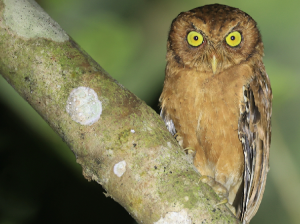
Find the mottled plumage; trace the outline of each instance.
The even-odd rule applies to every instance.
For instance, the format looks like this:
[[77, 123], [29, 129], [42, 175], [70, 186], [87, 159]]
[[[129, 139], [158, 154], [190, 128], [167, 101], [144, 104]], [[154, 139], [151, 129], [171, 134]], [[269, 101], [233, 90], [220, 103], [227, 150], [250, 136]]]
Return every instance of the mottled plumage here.
[[262, 61], [263, 53], [263, 45], [260, 33], [255, 22], [249, 15], [238, 9], [223, 5], [215, 4], [196, 8], [190, 11], [181, 13], [173, 20], [169, 34], [167, 46], [167, 58], [166, 73], [163, 90], [160, 100], [162, 110], [161, 114], [170, 132], [177, 135], [183, 148], [195, 151], [194, 164], [201, 174], [213, 179], [226, 190], [229, 204], [234, 206], [237, 215], [244, 223], [248, 223], [255, 214], [260, 204], [264, 191], [267, 173], [269, 169], [269, 152], [271, 135], [272, 93], [270, 82]]

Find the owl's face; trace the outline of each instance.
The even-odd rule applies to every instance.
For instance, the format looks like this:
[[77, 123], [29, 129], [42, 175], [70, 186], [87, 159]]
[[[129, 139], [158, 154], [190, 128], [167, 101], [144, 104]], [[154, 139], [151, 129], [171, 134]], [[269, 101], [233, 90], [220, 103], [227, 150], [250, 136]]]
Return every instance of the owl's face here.
[[211, 72], [215, 74], [249, 59], [255, 57], [260, 60], [263, 55], [263, 44], [261, 40], [261, 36], [254, 20], [248, 15], [238, 9], [222, 5], [213, 4], [197, 8], [187, 12], [180, 13], [177, 18], [173, 20], [170, 31], [168, 41], [168, 49], [167, 58], [169, 62], [171, 61], [178, 66], [183, 66], [187, 68], [194, 68], [203, 72]]

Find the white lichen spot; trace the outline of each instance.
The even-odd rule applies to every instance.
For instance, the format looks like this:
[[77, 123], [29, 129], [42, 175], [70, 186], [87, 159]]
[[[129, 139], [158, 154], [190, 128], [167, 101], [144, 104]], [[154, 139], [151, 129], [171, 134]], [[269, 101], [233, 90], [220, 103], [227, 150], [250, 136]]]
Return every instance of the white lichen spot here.
[[184, 198], [185, 201], [188, 201], [189, 199], [188, 195], [187, 197], [186, 195]]
[[16, 33], [20, 36], [27, 38], [45, 38], [53, 40], [53, 41], [62, 42], [69, 40], [69, 37], [63, 29], [33, 0], [4, 0], [5, 7], [4, 8], [4, 20], [7, 26]]
[[135, 133], [135, 130], [131, 129], [131, 133]]
[[119, 177], [120, 177], [125, 173], [126, 169], [126, 163], [124, 160], [120, 162], [116, 164], [115, 163], [114, 169], [114, 173]]
[[57, 88], [60, 89], [61, 87], [61, 85], [57, 85]]
[[192, 224], [192, 222], [191, 218], [190, 218], [185, 210], [181, 210], [180, 212], [168, 212], [163, 219], [163, 216], [161, 219], [156, 222], [153, 223], [156, 224]]
[[72, 90], [68, 98], [67, 103], [66, 109], [67, 113], [71, 116], [72, 120], [83, 125], [91, 125], [97, 121], [98, 121], [102, 112], [102, 104], [98, 97], [96, 93], [93, 89], [86, 87], [79, 87]]
[[171, 148], [172, 148], [172, 146], [170, 142], [167, 142], [168, 147]]

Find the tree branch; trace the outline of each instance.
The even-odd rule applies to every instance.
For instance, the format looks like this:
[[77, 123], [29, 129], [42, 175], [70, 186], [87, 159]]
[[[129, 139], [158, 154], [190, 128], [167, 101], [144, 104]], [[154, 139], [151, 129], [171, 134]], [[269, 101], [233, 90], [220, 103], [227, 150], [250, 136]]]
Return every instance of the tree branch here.
[[69, 146], [82, 166], [84, 176], [89, 180], [94, 180], [103, 186], [108, 195], [119, 203], [140, 223], [234, 223], [238, 222], [225, 206], [213, 207], [220, 200], [208, 186], [199, 182], [199, 174], [195, 171], [191, 158], [187, 158], [166, 128], [160, 117], [142, 101], [112, 78], [89, 56], [32, 0], [0, 0], [0, 73], [13, 87], [49, 124], [62, 138]]

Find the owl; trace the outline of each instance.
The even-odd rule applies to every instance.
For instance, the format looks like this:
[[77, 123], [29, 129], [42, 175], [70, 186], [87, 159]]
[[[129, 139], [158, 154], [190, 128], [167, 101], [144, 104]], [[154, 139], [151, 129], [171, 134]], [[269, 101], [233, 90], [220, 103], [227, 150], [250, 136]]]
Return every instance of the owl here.
[[161, 115], [168, 129], [176, 138], [186, 152], [193, 152], [194, 164], [197, 169], [202, 175], [201, 180], [211, 186], [224, 199], [219, 203], [226, 203], [243, 223], [248, 223], [256, 213], [263, 197], [267, 175], [269, 168], [269, 152], [271, 136], [272, 92], [269, 79], [262, 60], [264, 53], [262, 38], [255, 21], [246, 13], [236, 8], [218, 4], [200, 7], [179, 14], [172, 22], [168, 38], [164, 87], [160, 97]]

